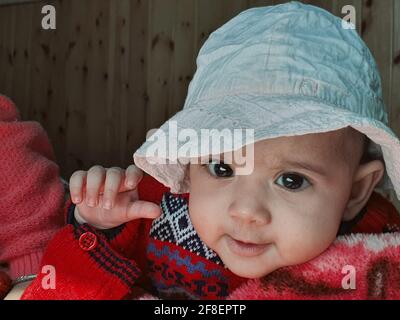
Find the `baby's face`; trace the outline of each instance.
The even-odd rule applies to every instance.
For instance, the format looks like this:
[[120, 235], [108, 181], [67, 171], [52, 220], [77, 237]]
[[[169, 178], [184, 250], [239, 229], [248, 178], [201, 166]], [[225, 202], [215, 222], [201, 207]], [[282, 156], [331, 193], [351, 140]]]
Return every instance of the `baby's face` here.
[[225, 165], [220, 163], [221, 157], [211, 157], [216, 160], [208, 165], [190, 164], [190, 191], [189, 212], [194, 226], [201, 239], [218, 254], [228, 268], [237, 275], [249, 278], [259, 278], [281, 267], [303, 263], [321, 254], [335, 239], [351, 191], [353, 170], [343, 156], [337, 131], [291, 137], [282, 137], [261, 141], [254, 144], [254, 171], [249, 175], [235, 175], [235, 164]]

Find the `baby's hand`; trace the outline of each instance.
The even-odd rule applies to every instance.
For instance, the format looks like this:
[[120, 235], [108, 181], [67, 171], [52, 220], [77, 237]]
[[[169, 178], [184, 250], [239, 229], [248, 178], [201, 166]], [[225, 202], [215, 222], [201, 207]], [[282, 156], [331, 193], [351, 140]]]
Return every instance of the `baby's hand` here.
[[115, 167], [107, 169], [100, 166], [94, 166], [87, 171], [77, 171], [73, 173], [70, 179], [69, 185], [72, 202], [76, 204], [75, 213], [75, 217], [79, 223], [88, 223], [95, 227], [102, 229], [112, 228], [134, 219], [145, 218], [155, 219], [161, 214], [161, 210], [159, 206], [153, 203], [139, 200], [137, 186], [143, 176], [143, 172], [135, 166], [131, 165], [125, 170]]

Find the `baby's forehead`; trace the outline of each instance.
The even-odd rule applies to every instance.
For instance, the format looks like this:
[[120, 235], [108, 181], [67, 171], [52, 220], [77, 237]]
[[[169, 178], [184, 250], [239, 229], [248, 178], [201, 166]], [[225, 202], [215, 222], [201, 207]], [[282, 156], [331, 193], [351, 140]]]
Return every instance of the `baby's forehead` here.
[[325, 153], [336, 152], [340, 151], [344, 152], [343, 147], [345, 140], [343, 131], [336, 130], [336, 131], [325, 132], [321, 133], [314, 133], [302, 135], [292, 136], [286, 136], [275, 138], [262, 140], [255, 143], [255, 147], [264, 150], [274, 150], [293, 151], [293, 149], [300, 151], [311, 151], [319, 153]]
[[316, 173], [324, 177], [328, 177], [341, 168], [348, 168], [344, 149], [341, 140], [340, 134], [333, 133], [323, 134], [309, 134], [300, 136], [284, 137], [263, 140], [255, 143], [254, 148], [254, 166], [261, 169], [272, 170], [281, 170], [288, 167], [297, 168], [302, 168]]

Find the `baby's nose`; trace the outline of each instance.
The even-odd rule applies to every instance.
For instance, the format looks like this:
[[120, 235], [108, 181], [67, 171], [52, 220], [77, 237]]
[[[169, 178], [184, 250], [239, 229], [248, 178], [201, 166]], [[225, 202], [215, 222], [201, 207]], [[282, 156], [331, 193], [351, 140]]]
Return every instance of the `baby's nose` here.
[[253, 197], [241, 197], [240, 199], [236, 199], [229, 207], [229, 215], [234, 219], [238, 220], [238, 222], [252, 224], [259, 226], [265, 225], [271, 222], [271, 215], [267, 208], [261, 203]]

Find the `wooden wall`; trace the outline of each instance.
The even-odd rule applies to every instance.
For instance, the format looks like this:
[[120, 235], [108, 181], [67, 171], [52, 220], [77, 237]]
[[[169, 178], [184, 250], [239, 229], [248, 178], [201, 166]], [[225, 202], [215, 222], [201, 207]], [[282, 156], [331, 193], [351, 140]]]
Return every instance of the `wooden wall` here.
[[[243, 10], [249, 7], [282, 3], [287, 1], [259, 0], [59, 0], [0, 6], [0, 92], [12, 98], [20, 109], [24, 119], [40, 121], [46, 129], [54, 145], [63, 176], [68, 178], [73, 171], [79, 168], [86, 169], [95, 164], [125, 166], [131, 163], [132, 152], [144, 141], [147, 130], [157, 127], [172, 115], [182, 108], [188, 85], [195, 70], [195, 59], [201, 45], [213, 30]], [[339, 15], [343, 5], [352, 4], [357, 10], [357, 29], [371, 49], [377, 61], [382, 75], [384, 95], [392, 127], [400, 136], [400, 0], [309, 0], [304, 2], [318, 5]], [[57, 11], [57, 30], [51, 31], [41, 29], [41, 9], [44, 4], [53, 4]]]

